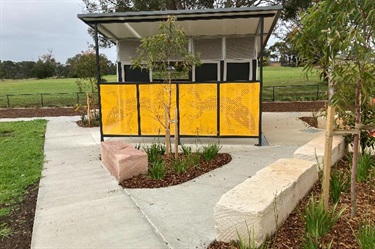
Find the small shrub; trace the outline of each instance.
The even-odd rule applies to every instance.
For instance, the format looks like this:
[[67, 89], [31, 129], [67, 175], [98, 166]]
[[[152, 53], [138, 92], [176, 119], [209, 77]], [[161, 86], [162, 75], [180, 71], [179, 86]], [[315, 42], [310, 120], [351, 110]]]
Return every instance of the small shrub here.
[[203, 149], [201, 153], [201, 157], [206, 161], [208, 161], [214, 159], [217, 155], [221, 148], [222, 147], [215, 143], [212, 143], [207, 146], [203, 146]]
[[173, 161], [173, 167], [175, 171], [179, 174], [184, 172], [188, 169], [189, 165], [187, 160], [185, 159], [178, 159]]
[[186, 159], [188, 163], [189, 166], [194, 167], [199, 167], [200, 158], [200, 154], [198, 153], [192, 153], [188, 155]]
[[164, 155], [165, 151], [165, 146], [162, 144], [158, 143], [154, 143], [150, 146], [144, 146], [143, 149], [146, 153], [148, 156], [148, 161], [151, 163], [153, 163], [160, 160], [161, 156]]
[[375, 248], [375, 225], [374, 225], [366, 224], [368, 225], [361, 226], [359, 229], [359, 233], [357, 237], [357, 240], [359, 245], [361, 249], [371, 249]]
[[364, 153], [358, 157], [357, 170], [356, 178], [357, 182], [365, 182], [369, 179], [371, 170], [375, 167], [375, 161], [373, 157], [370, 153]]
[[347, 192], [350, 186], [350, 183], [349, 178], [345, 178], [344, 173], [336, 169], [335, 168], [332, 172], [332, 174], [330, 180], [330, 195], [334, 204], [338, 203], [341, 192]]
[[258, 247], [255, 242], [254, 230], [253, 229], [251, 233], [250, 230], [248, 227], [247, 223], [245, 221], [246, 225], [248, 237], [248, 240], [245, 240], [239, 233], [237, 229], [236, 230], [237, 235], [238, 239], [237, 241], [232, 242], [232, 246], [235, 248], [242, 249], [264, 249], [268, 248], [266, 244], [264, 243], [262, 244]]
[[305, 222], [305, 229], [308, 237], [315, 241], [324, 236], [329, 232], [335, 223], [340, 217], [344, 210], [336, 211], [337, 205], [334, 205], [331, 211], [327, 212], [324, 208], [322, 201], [319, 201], [312, 196], [307, 205], [305, 209], [305, 217], [302, 216]]
[[189, 146], [182, 145], [181, 147], [182, 153], [186, 156], [187, 156], [191, 155], [192, 151], [192, 148]]
[[12, 235], [12, 230], [5, 224], [7, 223], [1, 223], [0, 226], [0, 242], [3, 238], [7, 238], [10, 237], [11, 233]]
[[163, 160], [157, 160], [153, 162], [149, 168], [149, 176], [153, 179], [164, 179], [166, 173], [165, 164]]

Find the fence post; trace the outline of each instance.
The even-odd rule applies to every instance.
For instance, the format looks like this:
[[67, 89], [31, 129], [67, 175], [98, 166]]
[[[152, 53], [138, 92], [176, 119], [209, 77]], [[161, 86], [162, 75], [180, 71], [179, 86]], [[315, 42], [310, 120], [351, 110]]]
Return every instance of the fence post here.
[[317, 86], [317, 89], [316, 100], [320, 99], [319, 98], [319, 83]]
[[7, 99], [7, 107], [10, 108], [10, 106], [9, 95], [6, 95]]
[[44, 104], [43, 101], [43, 94], [40, 94], [41, 98], [41, 106], [42, 108]]
[[272, 86], [272, 100], [274, 103], [275, 99], [275, 86]]

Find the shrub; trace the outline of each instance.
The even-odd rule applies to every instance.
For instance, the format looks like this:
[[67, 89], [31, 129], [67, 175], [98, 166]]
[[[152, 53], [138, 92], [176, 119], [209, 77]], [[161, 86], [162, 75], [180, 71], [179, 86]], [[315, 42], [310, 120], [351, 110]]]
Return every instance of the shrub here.
[[166, 173], [165, 164], [163, 160], [157, 160], [153, 162], [149, 168], [149, 176], [153, 179], [162, 179], [164, 178]]
[[173, 161], [173, 167], [176, 172], [180, 174], [181, 173], [185, 172], [188, 169], [189, 165], [187, 160], [185, 159], [178, 159]]
[[340, 217], [344, 210], [336, 211], [337, 205], [334, 205], [331, 211], [327, 211], [324, 209], [323, 202], [316, 199], [312, 196], [307, 205], [305, 209], [305, 216], [302, 216], [302, 219], [305, 221], [306, 239], [305, 243], [309, 244], [314, 243], [317, 247], [318, 240], [327, 234], [331, 229], [335, 223]]
[[334, 204], [338, 203], [341, 192], [347, 192], [350, 186], [350, 182], [349, 178], [345, 178], [344, 173], [336, 169], [335, 168], [332, 172], [331, 178], [330, 181], [330, 195]]
[[357, 170], [356, 178], [357, 182], [363, 182], [367, 181], [370, 177], [371, 170], [375, 167], [375, 161], [372, 155], [368, 153], [364, 153], [358, 157]]
[[208, 161], [214, 159], [217, 155], [221, 148], [222, 147], [215, 143], [212, 143], [207, 146], [203, 146], [203, 149], [201, 153], [201, 157], [206, 161]]
[[165, 151], [165, 146], [162, 144], [158, 143], [154, 143], [150, 146], [144, 146], [143, 149], [146, 153], [148, 156], [148, 161], [151, 163], [153, 163], [160, 160], [161, 156], [164, 155]]
[[375, 248], [375, 225], [374, 225], [366, 224], [368, 225], [361, 226], [359, 229], [359, 233], [357, 237], [357, 240], [359, 245], [361, 249], [371, 249]]
[[189, 146], [182, 145], [181, 148], [182, 152], [185, 156], [189, 156], [192, 152], [192, 148]]

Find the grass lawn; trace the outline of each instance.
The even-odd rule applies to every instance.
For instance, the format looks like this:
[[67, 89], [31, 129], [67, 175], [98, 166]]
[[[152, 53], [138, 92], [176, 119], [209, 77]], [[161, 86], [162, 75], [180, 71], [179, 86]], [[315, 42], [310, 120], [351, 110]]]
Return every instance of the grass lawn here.
[[307, 78], [302, 67], [292, 67], [270, 66], [265, 66], [263, 72], [264, 76], [264, 86], [285, 86], [296, 85], [319, 84], [326, 85], [326, 83], [322, 82], [319, 77], [320, 72], [318, 71], [315, 73], [309, 73]]
[[[0, 95], [15, 94], [28, 94], [51, 93], [73, 93], [78, 92], [78, 88], [76, 83], [77, 79], [75, 78], [71, 78], [57, 79], [49, 78], [47, 79], [30, 79], [12, 80], [8, 80], [0, 81]], [[116, 75], [110, 75], [103, 77], [108, 81], [116, 81]]]
[[[0, 209], [0, 219], [8, 214], [15, 208], [17, 203], [23, 199], [25, 189], [30, 185], [34, 183], [40, 179], [44, 160], [44, 137], [47, 120], [33, 120], [35, 121], [4, 122], [0, 122]], [[5, 225], [0, 223], [0, 236], [11, 232]]]
[[[61, 79], [51, 79], [38, 80], [36, 79], [14, 80], [8, 80], [0, 81], [0, 108], [11, 107], [47, 107], [74, 106], [78, 103], [85, 104], [86, 100], [84, 94], [77, 94], [78, 88], [76, 83], [77, 79], [73, 78]], [[263, 101], [278, 100], [315, 100], [318, 96], [320, 100], [325, 98], [324, 94], [327, 88], [327, 84], [319, 80], [319, 72], [314, 73], [310, 73], [308, 79], [301, 67], [297, 68], [287, 67], [268, 66], [264, 68], [264, 78]], [[103, 78], [110, 82], [116, 82], [116, 75], [108, 75]], [[304, 87], [295, 87], [295, 85], [301, 85]], [[64, 94], [56, 94], [58, 93], [66, 93]]]
[[[51, 79], [38, 79], [8, 80], [0, 81], [0, 95], [13, 94], [23, 94], [56, 93], [73, 93], [78, 91], [75, 78], [55, 79], [49, 78]], [[264, 86], [281, 86], [292, 85], [315, 84], [323, 84], [319, 78], [319, 71], [315, 74], [310, 74], [307, 80], [301, 67], [296, 68], [288, 67], [276, 67], [268, 66], [264, 68]], [[110, 82], [116, 82], [116, 75], [108, 75], [104, 78]]]

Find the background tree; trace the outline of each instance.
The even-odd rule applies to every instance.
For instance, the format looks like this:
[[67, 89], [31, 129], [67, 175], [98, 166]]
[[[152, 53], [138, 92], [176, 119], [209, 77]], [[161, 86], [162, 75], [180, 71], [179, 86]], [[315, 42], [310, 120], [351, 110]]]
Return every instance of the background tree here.
[[[95, 51], [91, 50], [87, 50], [78, 54], [71, 58], [67, 59], [66, 65], [69, 69], [69, 77], [75, 78], [79, 78], [78, 85], [79, 91], [84, 92], [88, 92], [92, 93], [97, 92], [96, 66], [96, 58]], [[111, 63], [104, 54], [100, 54], [99, 59], [100, 65], [101, 81], [103, 75], [106, 75], [109, 70]]]
[[[199, 55], [194, 55], [188, 51], [188, 43], [189, 41], [182, 28], [175, 24], [176, 18], [171, 15], [165, 22], [161, 22], [159, 28], [159, 34], [142, 39], [140, 47], [136, 50], [138, 55], [133, 62], [132, 68], [139, 67], [149, 69], [147, 70], [162, 72], [163, 78], [169, 82], [165, 86], [165, 91], [167, 94], [167, 100], [164, 104], [164, 108], [165, 122], [159, 122], [165, 127], [165, 136], [166, 154], [168, 158], [171, 151], [170, 132], [171, 123], [177, 121], [177, 117], [174, 117], [174, 121], [172, 121], [171, 114], [172, 99], [171, 70], [177, 68], [181, 71], [186, 71], [191, 70], [193, 66], [198, 66], [200, 63]], [[171, 61], [171, 57], [180, 59], [177, 61]]]
[[[97, 92], [96, 59], [96, 55], [94, 50], [88, 50], [68, 59], [66, 64], [69, 68], [71, 78], [72, 77], [80, 78], [76, 82], [78, 87], [78, 91], [86, 93], [87, 100], [87, 104], [86, 109], [87, 110], [86, 119], [82, 113], [82, 122], [88, 122], [88, 126], [91, 126], [92, 122], [98, 120], [99, 116], [96, 111], [95, 100], [94, 92]], [[110, 62], [104, 54], [99, 55], [100, 73], [100, 80], [103, 81], [105, 80], [101, 77], [108, 71], [109, 64]]]
[[52, 50], [48, 50], [48, 53], [44, 55], [40, 56], [33, 69], [32, 72], [35, 77], [39, 79], [42, 79], [50, 77], [55, 76], [56, 62], [55, 58], [53, 57]]
[[[375, 84], [375, 66], [374, 62], [375, 56], [375, 0], [358, 0], [354, 1], [338, 0], [324, 0], [312, 6], [302, 18], [301, 25], [292, 39], [297, 50], [304, 61], [306, 70], [312, 70], [318, 65], [324, 65], [327, 69], [327, 76], [330, 87], [330, 105], [337, 106], [339, 117], [342, 117], [349, 127], [361, 131], [365, 123], [374, 125], [374, 109], [370, 107], [373, 96]], [[359, 132], [353, 136], [353, 155], [351, 173], [351, 189], [352, 217], [356, 216], [356, 174], [359, 145]], [[315, 53], [320, 52], [320, 57], [316, 57]]]

